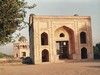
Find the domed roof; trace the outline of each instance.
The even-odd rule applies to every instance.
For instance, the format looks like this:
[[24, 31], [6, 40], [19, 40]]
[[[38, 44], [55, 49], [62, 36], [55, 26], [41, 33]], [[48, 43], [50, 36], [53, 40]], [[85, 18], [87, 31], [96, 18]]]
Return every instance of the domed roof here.
[[27, 39], [23, 36], [22, 36], [17, 40], [23, 42], [27, 41]]
[[74, 14], [74, 16], [80, 16], [78, 14]]

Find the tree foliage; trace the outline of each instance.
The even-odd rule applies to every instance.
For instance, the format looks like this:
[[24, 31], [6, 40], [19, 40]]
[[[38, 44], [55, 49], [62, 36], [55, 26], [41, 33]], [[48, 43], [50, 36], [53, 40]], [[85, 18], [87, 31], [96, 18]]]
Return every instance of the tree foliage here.
[[2, 58], [7, 57], [5, 58], [13, 57], [13, 56], [5, 54], [0, 52], [0, 58]]
[[96, 59], [100, 59], [100, 43], [98, 43], [93, 47], [94, 49], [94, 58]]
[[20, 23], [22, 23], [24, 19], [25, 14], [24, 13], [23, 9], [25, 5], [25, 2], [21, 0], [0, 0], [0, 44], [4, 44], [10, 42], [11, 42], [12, 36], [12, 35], [18, 28], [19, 26], [20, 28]]

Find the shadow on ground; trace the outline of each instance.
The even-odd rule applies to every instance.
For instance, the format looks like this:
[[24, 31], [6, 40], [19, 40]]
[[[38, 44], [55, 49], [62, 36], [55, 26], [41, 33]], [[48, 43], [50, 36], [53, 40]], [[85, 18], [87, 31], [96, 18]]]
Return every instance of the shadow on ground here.
[[100, 68], [100, 66], [87, 66], [85, 67], [94, 68]]

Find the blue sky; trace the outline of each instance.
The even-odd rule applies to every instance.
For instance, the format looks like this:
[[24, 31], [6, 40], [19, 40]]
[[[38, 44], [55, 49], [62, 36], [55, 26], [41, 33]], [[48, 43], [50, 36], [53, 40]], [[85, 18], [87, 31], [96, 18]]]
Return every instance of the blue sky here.
[[[92, 20], [92, 30], [93, 40], [93, 44], [98, 43], [96, 42], [100, 42], [100, 32], [99, 34], [100, 26], [100, 0], [26, 0], [24, 1], [28, 2], [29, 5], [32, 5], [34, 3], [38, 5], [33, 9], [31, 10], [27, 10], [27, 15], [25, 19], [28, 23], [28, 20], [29, 14], [34, 13], [32, 14], [41, 15], [60, 15], [73, 16], [75, 14], [79, 14], [81, 16], [91, 16]], [[12, 45], [10, 44], [11, 45], [7, 45], [0, 48], [0, 51], [6, 53], [11, 54], [12, 52]], [[28, 38], [28, 28], [23, 29], [21, 32], [18, 33], [20, 33]]]

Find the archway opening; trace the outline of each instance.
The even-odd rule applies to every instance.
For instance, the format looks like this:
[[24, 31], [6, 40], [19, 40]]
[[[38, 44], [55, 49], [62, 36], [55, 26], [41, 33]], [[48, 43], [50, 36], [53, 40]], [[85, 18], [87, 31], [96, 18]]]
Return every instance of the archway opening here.
[[85, 32], [81, 32], [80, 35], [80, 40], [81, 44], [87, 43], [86, 42], [86, 33]]
[[18, 57], [18, 54], [16, 54], [16, 57]]
[[81, 59], [87, 59], [87, 49], [86, 48], [82, 48], [81, 51]]
[[62, 33], [61, 32], [60, 37], [65, 37], [64, 33]]
[[74, 32], [71, 28], [64, 26], [61, 27], [57, 29], [56, 28], [55, 35], [55, 39], [56, 45], [57, 55], [59, 55], [59, 59], [73, 59], [73, 55], [75, 52], [75, 43]]
[[22, 56], [25, 57], [26, 57], [26, 52], [22, 52]]
[[44, 49], [42, 52], [42, 62], [49, 62], [49, 54], [48, 50]]
[[41, 45], [48, 45], [48, 34], [44, 32], [44, 33], [41, 34]]
[[69, 56], [69, 48], [68, 41], [59, 41], [55, 42], [59, 45], [59, 51], [58, 49], [59, 59], [62, 59], [60, 60], [65, 59], [67, 58], [68, 60]]

